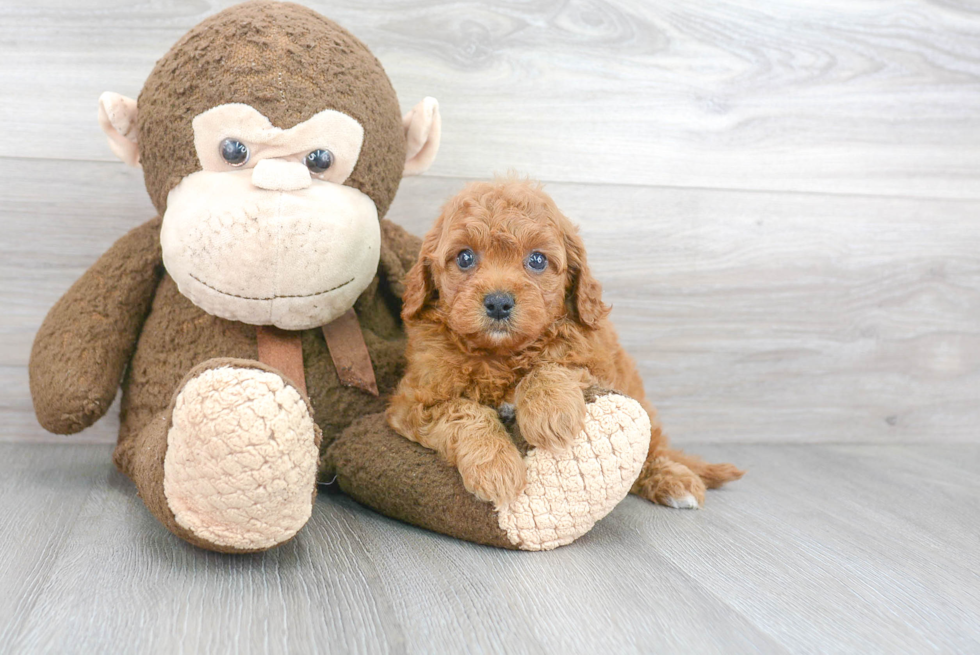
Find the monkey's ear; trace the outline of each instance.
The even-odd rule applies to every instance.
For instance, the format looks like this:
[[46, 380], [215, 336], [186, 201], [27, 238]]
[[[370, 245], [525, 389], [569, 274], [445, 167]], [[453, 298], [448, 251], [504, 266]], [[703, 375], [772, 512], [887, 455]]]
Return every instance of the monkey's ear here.
[[136, 167], [140, 167], [137, 139], [137, 101], [113, 92], [104, 92], [99, 99], [99, 123], [108, 138], [108, 143], [114, 154], [127, 164]]
[[406, 159], [403, 175], [408, 176], [421, 174], [427, 170], [434, 160], [438, 151], [441, 133], [441, 118], [437, 99], [427, 96], [403, 117], [403, 126], [405, 131], [407, 144]]

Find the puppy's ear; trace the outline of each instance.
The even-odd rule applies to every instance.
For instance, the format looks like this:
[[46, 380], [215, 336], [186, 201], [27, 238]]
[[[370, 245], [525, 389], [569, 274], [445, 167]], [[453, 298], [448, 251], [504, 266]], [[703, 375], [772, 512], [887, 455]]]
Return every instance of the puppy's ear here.
[[418, 318], [421, 313], [436, 297], [436, 291], [431, 272], [431, 258], [437, 239], [430, 233], [423, 242], [418, 261], [412, 267], [404, 279], [405, 288], [401, 316], [404, 321]]
[[592, 329], [596, 328], [601, 320], [610, 312], [610, 308], [601, 301], [601, 285], [592, 275], [587, 262], [584, 244], [575, 227], [569, 225], [565, 232], [565, 244], [568, 273], [568, 280], [566, 292], [566, 304], [573, 319], [585, 327]]

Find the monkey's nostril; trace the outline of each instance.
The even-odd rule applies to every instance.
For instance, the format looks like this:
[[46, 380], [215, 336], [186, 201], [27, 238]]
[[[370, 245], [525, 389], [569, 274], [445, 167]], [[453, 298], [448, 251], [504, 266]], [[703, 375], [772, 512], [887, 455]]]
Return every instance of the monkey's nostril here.
[[509, 318], [515, 304], [515, 300], [512, 294], [499, 292], [493, 292], [484, 296], [484, 305], [487, 316], [496, 320], [503, 320]]

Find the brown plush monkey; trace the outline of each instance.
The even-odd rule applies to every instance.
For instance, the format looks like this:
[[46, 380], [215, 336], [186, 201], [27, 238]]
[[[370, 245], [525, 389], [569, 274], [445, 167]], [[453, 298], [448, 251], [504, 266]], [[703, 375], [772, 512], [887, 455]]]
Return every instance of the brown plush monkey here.
[[[121, 238], [70, 288], [49, 313], [37, 335], [30, 362], [30, 382], [37, 418], [48, 431], [76, 433], [102, 417], [122, 384], [121, 428], [114, 463], [133, 480], [148, 509], [174, 534], [200, 547], [225, 552], [253, 552], [290, 540], [310, 518], [317, 481], [337, 477], [344, 491], [391, 516], [466, 539], [512, 548], [546, 548], [572, 541], [624, 496], [636, 475], [643, 428], [626, 398], [604, 395], [606, 422], [581, 438], [595, 441], [615, 474], [602, 489], [580, 490], [581, 502], [558, 487], [578, 474], [565, 462], [561, 475], [548, 477], [556, 462], [528, 463], [531, 477], [542, 465], [541, 503], [525, 495], [519, 508], [494, 508], [465, 493], [456, 471], [426, 450], [395, 435], [382, 420], [385, 400], [403, 372], [404, 335], [398, 318], [403, 276], [418, 256], [419, 240], [383, 219], [403, 175], [423, 172], [436, 156], [440, 133], [438, 106], [430, 97], [401, 118], [395, 93], [379, 62], [362, 43], [336, 24], [301, 6], [260, 0], [223, 10], [192, 29], [156, 64], [136, 102], [113, 93], [101, 96], [99, 119], [117, 156], [143, 169], [146, 187], [160, 215]], [[568, 524], [552, 530], [541, 511]], [[600, 456], [588, 450], [585, 465], [599, 466]], [[609, 439], [618, 440], [620, 451], [610, 456]]]

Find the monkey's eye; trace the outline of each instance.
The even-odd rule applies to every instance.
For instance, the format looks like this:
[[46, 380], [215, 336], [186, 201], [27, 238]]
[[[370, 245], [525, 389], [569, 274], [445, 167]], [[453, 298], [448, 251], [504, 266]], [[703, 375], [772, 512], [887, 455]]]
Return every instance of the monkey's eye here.
[[244, 144], [237, 140], [229, 138], [225, 138], [219, 145], [219, 151], [223, 159], [232, 166], [237, 167], [244, 165], [249, 160], [249, 150]]
[[305, 158], [306, 164], [310, 171], [314, 173], [322, 173], [329, 169], [333, 163], [334, 157], [331, 151], [326, 149], [318, 149], [309, 153]]
[[534, 251], [529, 255], [525, 261], [525, 265], [533, 271], [536, 272], [541, 272], [546, 269], [548, 262], [547, 258], [542, 252]]
[[476, 258], [475, 254], [472, 250], [467, 248], [459, 252], [456, 257], [456, 263], [461, 270], [468, 270], [474, 266], [476, 262]]

